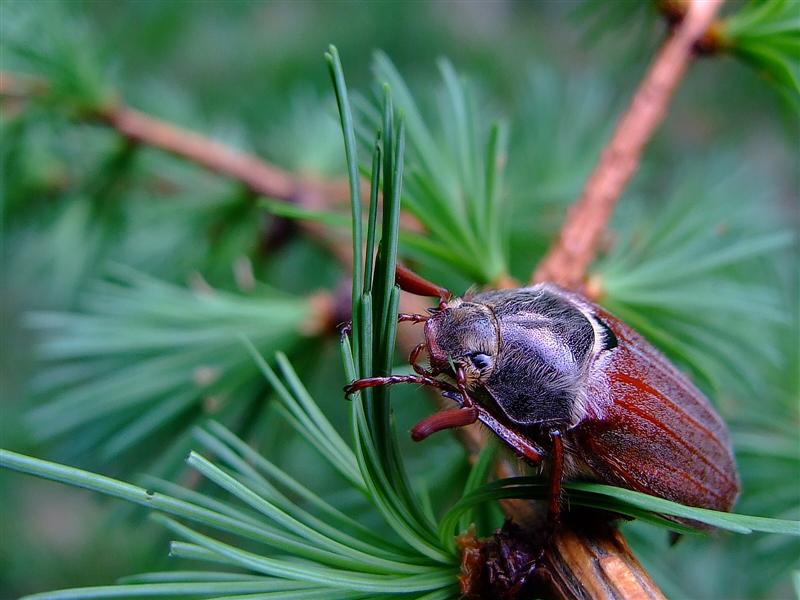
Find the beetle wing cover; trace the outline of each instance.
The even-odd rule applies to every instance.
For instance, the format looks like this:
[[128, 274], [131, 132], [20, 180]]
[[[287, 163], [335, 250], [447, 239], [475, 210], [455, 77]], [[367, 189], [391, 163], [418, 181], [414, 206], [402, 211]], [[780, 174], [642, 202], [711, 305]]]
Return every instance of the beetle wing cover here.
[[738, 476], [727, 429], [705, 396], [672, 363], [631, 328], [599, 308], [596, 313], [612, 330], [619, 340], [618, 347], [598, 355], [588, 374], [586, 389], [591, 413], [572, 432], [575, 448], [581, 458], [600, 480], [688, 505], [726, 511], [732, 508], [739, 491]]

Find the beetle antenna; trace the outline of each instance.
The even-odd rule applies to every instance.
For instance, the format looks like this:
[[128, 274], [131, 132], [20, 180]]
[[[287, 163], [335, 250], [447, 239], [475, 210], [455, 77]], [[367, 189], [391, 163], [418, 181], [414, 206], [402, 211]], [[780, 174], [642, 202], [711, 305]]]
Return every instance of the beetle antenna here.
[[350, 335], [352, 331], [352, 321], [348, 320], [340, 323], [336, 326], [342, 340]]
[[423, 440], [434, 433], [447, 429], [461, 427], [475, 423], [478, 419], [478, 410], [473, 406], [462, 408], [453, 408], [444, 410], [433, 414], [419, 422], [411, 429], [411, 436], [414, 441], [419, 441]]
[[399, 287], [403, 290], [413, 294], [422, 296], [439, 297], [441, 307], [452, 298], [452, 292], [425, 279], [398, 262], [396, 265], [395, 281]]

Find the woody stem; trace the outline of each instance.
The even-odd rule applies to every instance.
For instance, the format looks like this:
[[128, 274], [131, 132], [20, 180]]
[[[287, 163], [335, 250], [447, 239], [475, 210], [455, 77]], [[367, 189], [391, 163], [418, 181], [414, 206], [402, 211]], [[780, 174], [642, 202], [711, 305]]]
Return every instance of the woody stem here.
[[532, 276], [534, 282], [551, 281], [572, 289], [578, 288], [596, 254], [602, 237], [617, 202], [638, 166], [645, 147], [664, 118], [671, 100], [695, 53], [695, 45], [708, 29], [724, 0], [691, 0], [685, 17], [671, 32], [656, 56], [602, 153], [579, 198], [569, 211], [558, 237]]

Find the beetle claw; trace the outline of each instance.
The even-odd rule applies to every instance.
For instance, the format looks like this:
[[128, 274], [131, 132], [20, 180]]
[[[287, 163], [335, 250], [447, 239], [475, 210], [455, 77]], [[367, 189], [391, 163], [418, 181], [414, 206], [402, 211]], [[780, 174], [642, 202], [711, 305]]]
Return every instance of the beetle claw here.
[[336, 325], [336, 328], [339, 332], [342, 337], [350, 335], [352, 331], [352, 321], [348, 320], [349, 321], [344, 321]]

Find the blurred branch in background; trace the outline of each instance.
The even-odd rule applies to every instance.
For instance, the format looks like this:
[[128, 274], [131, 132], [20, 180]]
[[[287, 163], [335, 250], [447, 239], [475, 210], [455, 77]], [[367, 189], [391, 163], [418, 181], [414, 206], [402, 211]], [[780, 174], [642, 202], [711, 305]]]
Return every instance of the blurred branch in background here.
[[[336, 202], [344, 204], [348, 194], [346, 181], [328, 181], [299, 176], [271, 164], [254, 155], [236, 149], [131, 108], [121, 101], [107, 101], [83, 111], [80, 116], [87, 120], [95, 120], [110, 126], [131, 141], [155, 147], [195, 163], [221, 175], [240, 181], [255, 194], [313, 208], [326, 207]], [[22, 74], [1, 71], [0, 76], [0, 96], [21, 99], [46, 95], [51, 87], [46, 80]]]
[[[240, 182], [254, 194], [296, 205], [308, 211], [317, 211], [345, 204], [347, 197], [347, 185], [344, 180], [338, 181], [299, 175], [282, 169], [255, 156], [129, 107], [121, 101], [106, 101], [77, 113], [82, 119], [105, 124], [133, 143], [151, 146], [192, 162], [213, 172]], [[0, 72], [0, 95], [18, 101], [30, 97], [39, 97], [48, 94], [49, 86], [46, 80], [8, 72]], [[339, 256], [343, 264], [350, 264], [350, 256], [343, 245], [330, 239], [330, 230], [311, 220], [303, 220], [300, 225]]]
[[200, 135], [152, 117], [124, 105], [120, 104], [103, 110], [96, 115], [100, 121], [107, 124], [132, 141], [155, 147], [191, 161], [214, 172], [241, 182], [255, 194], [297, 204], [310, 209], [328, 207], [338, 201], [343, 202], [348, 194], [344, 182], [331, 182], [299, 176], [276, 167], [253, 155], [245, 153]]

